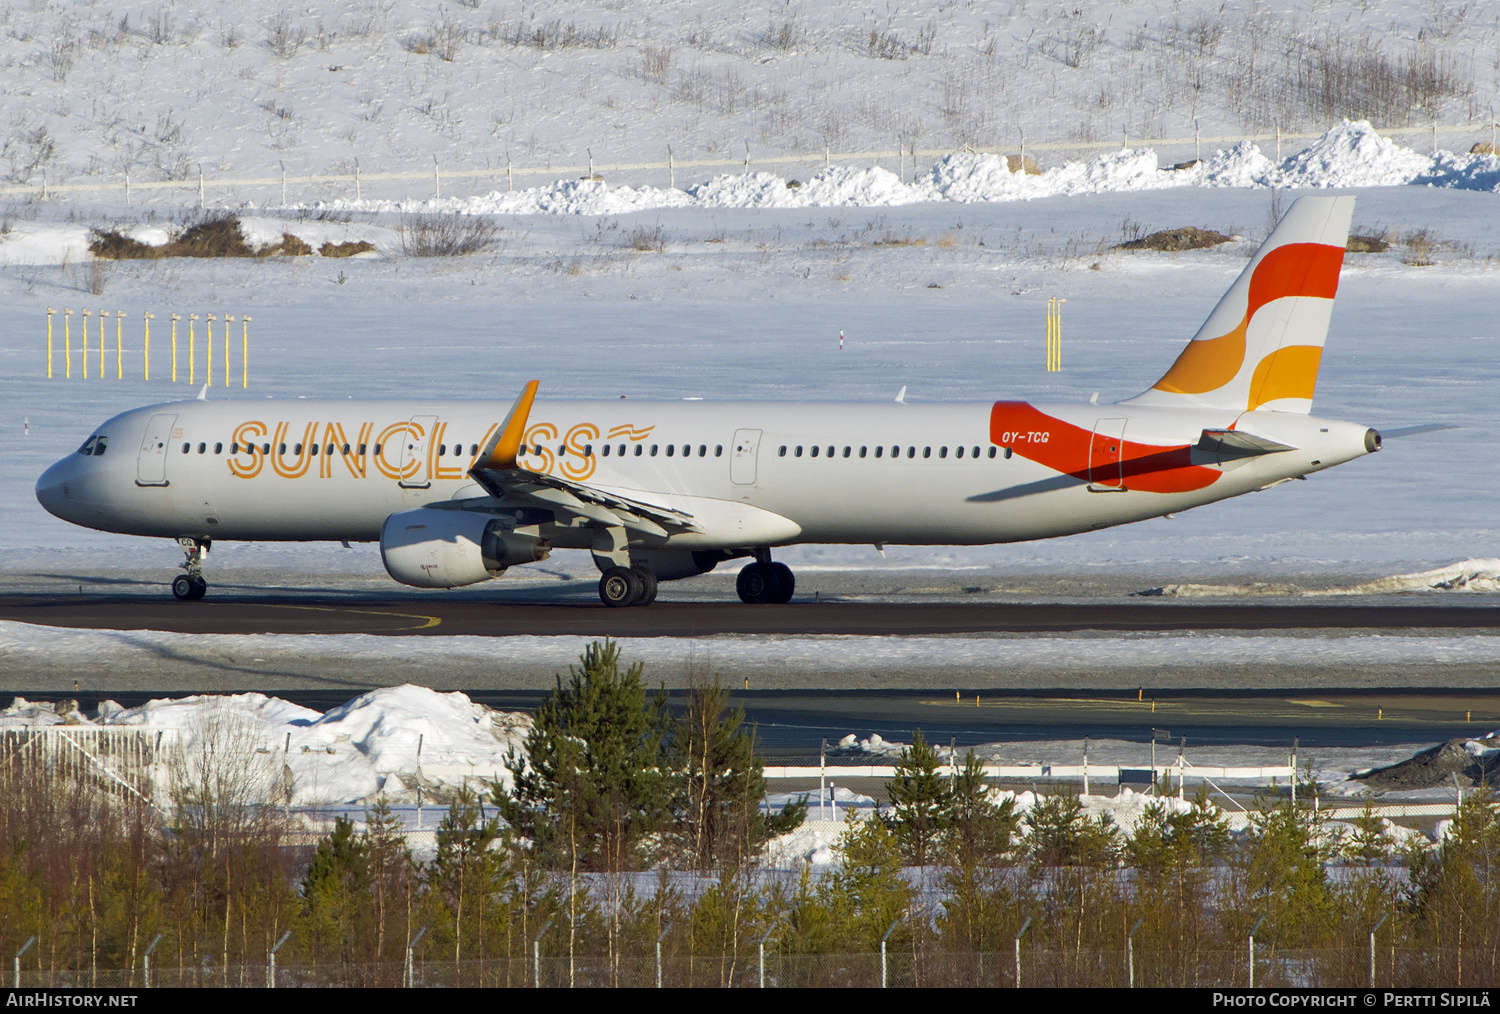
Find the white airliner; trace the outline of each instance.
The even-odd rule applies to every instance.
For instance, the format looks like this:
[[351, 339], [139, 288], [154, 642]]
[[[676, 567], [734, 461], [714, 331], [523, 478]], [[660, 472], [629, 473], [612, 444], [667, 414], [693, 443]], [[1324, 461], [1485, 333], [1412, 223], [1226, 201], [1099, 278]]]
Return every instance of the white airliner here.
[[1354, 204], [1353, 197], [1305, 197], [1297, 200], [1165, 375], [1143, 394], [1114, 405], [1001, 402], [949, 404], [538, 402], [533, 380], [511, 407], [485, 401], [188, 401], [144, 407], [112, 418], [39, 478], [35, 495], [49, 512], [72, 523], [104, 531], [176, 539], [188, 557], [172, 588], [180, 600], [204, 596], [203, 560], [214, 540], [379, 541], [385, 567], [395, 580], [426, 589], [479, 583], [560, 549], [589, 550], [601, 571], [600, 598], [611, 607], [649, 604], [659, 582], [707, 572], [724, 560], [753, 557], [738, 575], [738, 596], [750, 603], [787, 602], [795, 589], [792, 571], [771, 559], [771, 548], [799, 543], [985, 545], [1057, 537], [1153, 518], [1276, 485], [1377, 451], [1382, 439], [1373, 428], [1309, 415]]

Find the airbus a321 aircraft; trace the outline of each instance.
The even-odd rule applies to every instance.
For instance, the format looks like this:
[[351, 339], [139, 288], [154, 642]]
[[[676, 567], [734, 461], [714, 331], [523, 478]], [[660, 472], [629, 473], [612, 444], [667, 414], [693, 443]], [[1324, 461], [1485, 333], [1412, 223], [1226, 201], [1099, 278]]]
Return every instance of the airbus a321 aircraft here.
[[396, 581], [425, 589], [480, 583], [561, 549], [589, 550], [602, 573], [598, 594], [610, 606], [648, 605], [661, 582], [701, 574], [730, 559], [753, 558], [737, 577], [738, 596], [747, 603], [785, 603], [794, 593], [794, 574], [771, 556], [774, 547], [805, 543], [968, 545], [1058, 537], [1153, 518], [1280, 484], [1374, 452], [1382, 436], [1363, 425], [1312, 417], [1310, 408], [1355, 202], [1347, 196], [1297, 199], [1167, 372], [1144, 393], [1115, 405], [1026, 403], [910, 404], [535, 401], [539, 382], [531, 380], [511, 407], [484, 401], [191, 401], [149, 406], [113, 417], [40, 477], [35, 495], [52, 515], [100, 531], [176, 539], [188, 557], [172, 587], [179, 600], [204, 596], [203, 561], [214, 540], [379, 541], [385, 568]]

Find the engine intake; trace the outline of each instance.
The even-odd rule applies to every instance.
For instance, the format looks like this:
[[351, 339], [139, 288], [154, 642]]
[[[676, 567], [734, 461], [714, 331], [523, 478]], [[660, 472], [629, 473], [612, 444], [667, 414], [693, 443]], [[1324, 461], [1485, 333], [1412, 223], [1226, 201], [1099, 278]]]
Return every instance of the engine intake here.
[[392, 578], [411, 587], [450, 588], [473, 584], [500, 576], [509, 567], [539, 561], [551, 555], [546, 540], [518, 533], [491, 515], [468, 511], [419, 508], [390, 515], [382, 526], [380, 542], [383, 563]]

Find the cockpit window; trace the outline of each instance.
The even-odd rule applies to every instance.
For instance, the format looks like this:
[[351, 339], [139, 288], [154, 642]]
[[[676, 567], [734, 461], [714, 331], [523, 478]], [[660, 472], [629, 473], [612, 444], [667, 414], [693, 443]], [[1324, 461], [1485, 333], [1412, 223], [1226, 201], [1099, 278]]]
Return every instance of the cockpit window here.
[[95, 439], [93, 451], [93, 456], [102, 456], [107, 451], [107, 436], [101, 435]]
[[92, 454], [93, 449], [93, 445], [96, 439], [96, 436], [90, 436], [81, 446], [77, 452], [86, 456]]

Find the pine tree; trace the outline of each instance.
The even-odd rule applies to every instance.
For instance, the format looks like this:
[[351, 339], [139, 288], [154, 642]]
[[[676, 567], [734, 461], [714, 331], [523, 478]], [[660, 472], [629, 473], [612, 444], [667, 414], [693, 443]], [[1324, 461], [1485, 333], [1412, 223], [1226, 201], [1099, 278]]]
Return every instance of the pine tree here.
[[807, 815], [806, 797], [786, 804], [778, 814], [764, 814], [760, 805], [765, 795], [764, 767], [755, 730], [745, 728], [743, 705], [728, 710], [729, 692], [716, 681], [690, 688], [685, 714], [672, 722], [668, 762], [674, 774], [677, 791], [672, 832], [678, 851], [694, 868], [704, 872], [719, 866], [747, 863], [758, 855], [769, 839], [796, 829]]
[[895, 778], [885, 786], [894, 811], [891, 827], [903, 855], [918, 867], [926, 866], [940, 837], [951, 826], [953, 797], [948, 778], [938, 773], [939, 759], [935, 749], [927, 743], [920, 729], [914, 731], [911, 748], [902, 750], [895, 767]]
[[648, 702], [639, 661], [621, 672], [618, 647], [611, 641], [592, 643], [571, 670], [566, 686], [559, 675], [555, 691], [544, 701], [527, 736], [524, 756], [512, 753], [506, 762], [514, 787], [493, 786], [494, 800], [505, 820], [532, 843], [538, 861], [556, 868], [615, 871], [638, 869], [647, 861], [647, 837], [661, 826], [671, 786], [663, 755], [663, 742], [668, 720], [662, 697]]
[[325, 961], [331, 958], [346, 969], [355, 962], [365, 960], [364, 945], [374, 927], [371, 890], [372, 886], [368, 844], [364, 837], [355, 833], [353, 822], [341, 816], [336, 818], [332, 833], [318, 843], [302, 885], [304, 923], [313, 952]]

